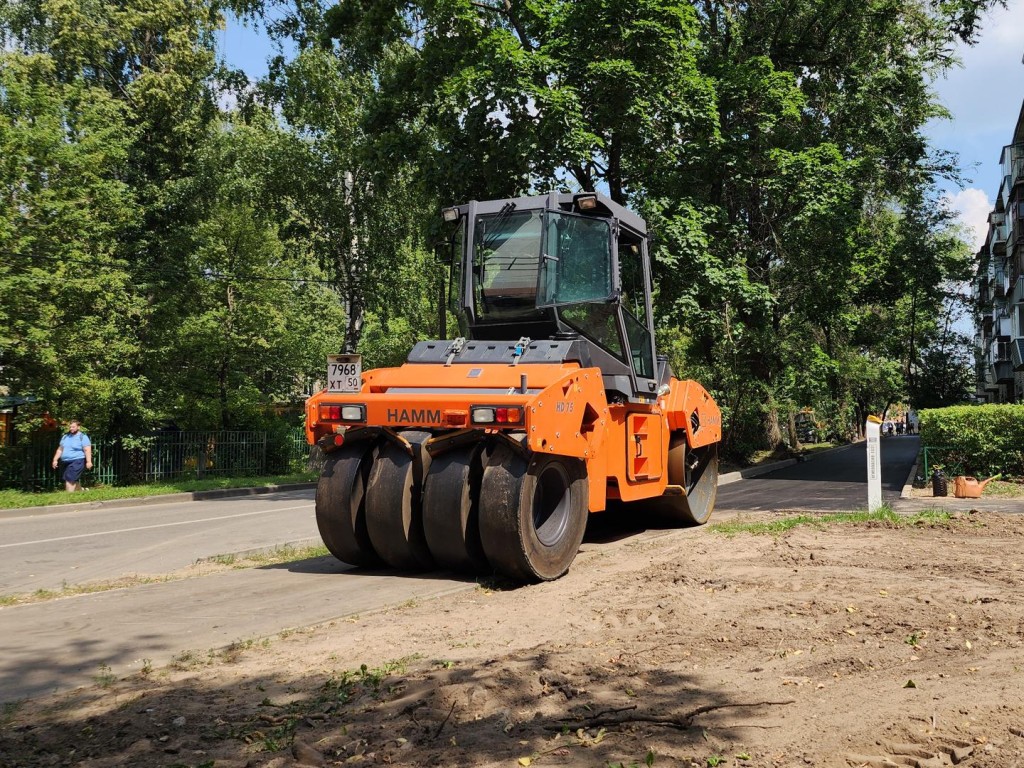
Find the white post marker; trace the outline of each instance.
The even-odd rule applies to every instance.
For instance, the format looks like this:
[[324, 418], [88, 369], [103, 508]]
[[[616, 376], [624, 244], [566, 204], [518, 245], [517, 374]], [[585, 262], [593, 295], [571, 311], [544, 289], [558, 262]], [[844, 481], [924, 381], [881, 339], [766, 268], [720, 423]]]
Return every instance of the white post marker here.
[[873, 415], [867, 417], [866, 428], [866, 446], [867, 468], [868, 498], [868, 512], [874, 512], [882, 506], [881, 479], [880, 434], [881, 420]]

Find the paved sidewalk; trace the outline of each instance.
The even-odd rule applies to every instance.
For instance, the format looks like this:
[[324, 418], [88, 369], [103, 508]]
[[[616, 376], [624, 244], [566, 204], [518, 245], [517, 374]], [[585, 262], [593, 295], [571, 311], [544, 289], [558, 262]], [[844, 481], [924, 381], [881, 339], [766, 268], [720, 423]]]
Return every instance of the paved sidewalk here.
[[951, 495], [947, 497], [922, 497], [902, 498], [892, 504], [898, 512], [915, 512], [927, 510], [938, 510], [952, 512], [969, 512], [973, 511], [986, 512], [1024, 513], [1024, 499], [991, 498], [971, 499], [959, 499]]

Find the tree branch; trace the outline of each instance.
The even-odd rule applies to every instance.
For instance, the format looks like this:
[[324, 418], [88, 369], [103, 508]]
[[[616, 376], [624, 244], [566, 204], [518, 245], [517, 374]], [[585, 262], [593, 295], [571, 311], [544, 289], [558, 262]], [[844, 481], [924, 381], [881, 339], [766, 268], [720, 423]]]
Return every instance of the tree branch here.
[[488, 11], [506, 16], [513, 28], [519, 41], [523, 48], [529, 52], [533, 52], [536, 49], [530, 41], [517, 17], [512, 13], [511, 0], [503, 0], [502, 7], [497, 7], [484, 3], [471, 0], [470, 5]]
[[560, 731], [565, 728], [571, 730], [618, 725], [625, 723], [649, 723], [681, 729], [691, 728], [693, 719], [702, 714], [726, 708], [745, 708], [772, 705], [787, 705], [795, 703], [795, 699], [782, 701], [764, 701], [748, 703], [732, 703], [703, 705], [678, 715], [661, 715], [636, 712], [636, 705], [618, 710], [608, 710], [590, 718], [574, 722], [560, 722], [556, 724], [545, 726], [546, 730]]

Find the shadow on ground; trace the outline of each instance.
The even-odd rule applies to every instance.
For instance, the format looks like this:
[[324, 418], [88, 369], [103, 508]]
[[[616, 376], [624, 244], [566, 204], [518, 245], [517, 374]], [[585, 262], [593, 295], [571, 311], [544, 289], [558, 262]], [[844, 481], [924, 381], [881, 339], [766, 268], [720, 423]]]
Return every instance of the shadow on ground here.
[[556, 648], [534, 648], [485, 659], [395, 661], [376, 670], [326, 659], [308, 659], [308, 667], [323, 667], [296, 677], [283, 672], [245, 678], [233, 675], [231, 663], [244, 654], [259, 654], [260, 648], [234, 648], [213, 659], [180, 663], [169, 681], [156, 672], [85, 689], [58, 698], [7, 706], [0, 724], [0, 764], [27, 768], [65, 764], [103, 768], [115, 766], [212, 766], [234, 768], [292, 764], [293, 755], [317, 765], [348, 761], [412, 766], [447, 765], [527, 764], [545, 755], [576, 764], [643, 763], [649, 748], [657, 755], [704, 763], [717, 739], [728, 741], [735, 735], [720, 719], [740, 715], [755, 723], [769, 705], [747, 706], [722, 692], [698, 688], [681, 663], [645, 667], [642, 658], [610, 658], [583, 665], [579, 654], [562, 653]]

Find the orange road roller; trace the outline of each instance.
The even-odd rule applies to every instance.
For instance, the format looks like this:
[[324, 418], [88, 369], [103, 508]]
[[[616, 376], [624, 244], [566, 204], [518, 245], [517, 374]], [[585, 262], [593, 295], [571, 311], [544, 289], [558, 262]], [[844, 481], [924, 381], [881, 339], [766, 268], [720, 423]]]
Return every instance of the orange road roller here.
[[681, 525], [703, 524], [710, 516], [716, 499], [721, 412], [709, 393], [696, 381], [678, 379], [655, 349], [648, 233], [644, 219], [599, 193], [548, 195], [469, 203], [442, 211], [450, 230], [450, 303], [460, 322], [459, 338], [418, 342], [400, 367], [363, 371], [359, 355], [330, 355], [326, 388], [306, 401], [306, 438], [324, 451], [326, 462], [317, 487], [315, 508], [319, 532], [331, 553], [348, 564], [420, 571], [438, 568], [477, 574], [495, 573], [523, 582], [557, 579], [568, 570], [581, 544], [589, 515], [613, 507], [616, 515], [646, 510]]

